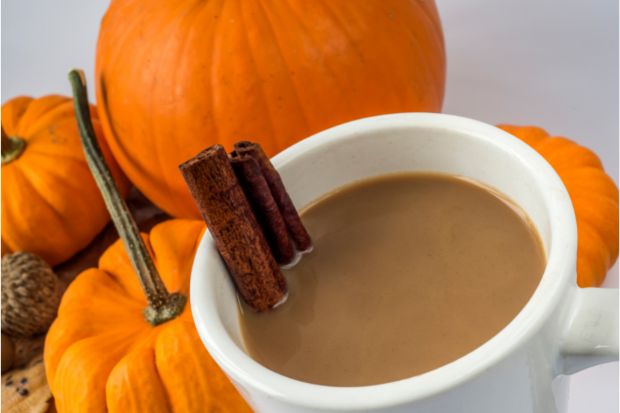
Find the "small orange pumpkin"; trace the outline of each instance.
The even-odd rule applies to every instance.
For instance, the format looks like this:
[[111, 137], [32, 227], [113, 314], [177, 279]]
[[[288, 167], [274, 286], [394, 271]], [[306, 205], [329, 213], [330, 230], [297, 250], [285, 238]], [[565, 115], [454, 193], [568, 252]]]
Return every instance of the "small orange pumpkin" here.
[[[146, 321], [143, 312], [148, 303], [120, 239], [101, 256], [98, 268], [89, 269], [79, 275], [64, 294], [57, 318], [49, 330], [45, 344], [45, 362], [47, 378], [59, 412], [81, 413], [114, 412], [192, 412], [196, 411], [242, 413], [251, 411], [227, 378], [207, 352], [196, 331], [188, 302], [180, 315], [155, 327]], [[170, 220], [157, 225], [143, 238], [167, 289], [187, 296], [189, 292], [189, 277], [195, 249], [206, 226], [199, 220]]]
[[619, 219], [618, 188], [612, 179], [605, 173], [601, 162], [594, 152], [564, 137], [552, 136], [539, 127], [527, 126], [497, 125], [502, 129], [519, 138], [531, 146], [547, 160], [559, 175], [568, 191], [574, 208], [578, 229], [577, 282], [580, 287], [599, 286], [603, 281], [607, 272], [615, 262], [618, 256]]
[[47, 378], [59, 412], [84, 413], [109, 412], [192, 412], [196, 411], [242, 413], [251, 411], [225, 375], [210, 357], [197, 334], [186, 298], [189, 291], [189, 277], [195, 249], [205, 228], [201, 221], [171, 220], [155, 226], [148, 235], [139, 235], [134, 221], [117, 191], [98, 149], [88, 120], [87, 99], [83, 80], [75, 70], [70, 76], [80, 113], [78, 117], [89, 164], [101, 189], [121, 239], [111, 246], [100, 258], [99, 267], [87, 270], [80, 274], [64, 294], [57, 317], [46, 337], [44, 355]]
[[[28, 251], [40, 256], [53, 266], [65, 261], [87, 245], [103, 228], [109, 219], [104, 203], [88, 169], [80, 142], [71, 98], [51, 95], [35, 99], [28, 97], [17, 97], [2, 105], [2, 241], [3, 251]], [[113, 160], [103, 139], [99, 139], [107, 159], [124, 193], [127, 188], [127, 183]], [[90, 111], [94, 117], [94, 125], [98, 138], [103, 135], [93, 106]]]
[[395, 112], [440, 111], [445, 81], [445, 57], [441, 23], [433, 0], [360, 0], [338, 1], [324, 0], [256, 1], [124, 0], [112, 2], [101, 23], [97, 48], [96, 71], [97, 102], [106, 137], [118, 162], [131, 181], [153, 202], [175, 217], [200, 218], [199, 214], [176, 166], [205, 147], [215, 143], [230, 146], [240, 138], [249, 136], [259, 141], [270, 157], [301, 139], [326, 128], [361, 117]]

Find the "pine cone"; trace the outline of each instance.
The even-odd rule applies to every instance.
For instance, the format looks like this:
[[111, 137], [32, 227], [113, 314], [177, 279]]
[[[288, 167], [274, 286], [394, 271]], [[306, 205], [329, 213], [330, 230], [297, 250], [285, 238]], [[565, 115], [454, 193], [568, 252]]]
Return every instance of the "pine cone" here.
[[2, 312], [1, 316], [2, 322], [2, 332], [14, 337], [30, 337], [36, 334], [45, 333], [55, 318], [60, 301], [61, 287], [59, 280], [50, 267], [43, 259], [31, 253], [20, 252], [5, 255], [2, 259], [1, 266], [2, 271], [1, 278]]

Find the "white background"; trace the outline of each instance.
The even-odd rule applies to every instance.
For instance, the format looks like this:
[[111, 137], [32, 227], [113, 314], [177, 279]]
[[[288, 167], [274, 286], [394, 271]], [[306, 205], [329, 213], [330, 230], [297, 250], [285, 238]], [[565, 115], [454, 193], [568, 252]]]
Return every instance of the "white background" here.
[[[600, 156], [608, 172], [618, 183], [618, 0], [437, 0], [444, 27], [448, 59], [448, 76], [445, 112], [467, 116], [492, 123], [532, 124], [542, 126], [552, 133], [569, 137], [595, 150]], [[107, 6], [107, 1], [63, 0], [2, 0], [2, 102], [16, 95], [70, 94], [66, 74], [71, 67], [84, 68], [92, 85], [95, 47], [99, 22]], [[615, 413], [619, 411], [618, 392], [618, 363], [611, 363], [584, 371], [571, 377], [570, 413]], [[618, 287], [618, 268], [617, 264], [608, 276], [605, 286]]]

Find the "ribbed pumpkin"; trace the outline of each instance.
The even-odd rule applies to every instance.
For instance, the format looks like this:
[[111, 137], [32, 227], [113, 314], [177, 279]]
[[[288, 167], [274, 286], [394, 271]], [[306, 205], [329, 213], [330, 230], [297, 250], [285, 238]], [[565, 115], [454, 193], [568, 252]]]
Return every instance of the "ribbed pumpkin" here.
[[619, 219], [618, 189], [615, 183], [605, 172], [597, 155], [590, 150], [564, 137], [551, 136], [544, 130], [538, 127], [526, 126], [499, 125], [500, 128], [516, 136], [531, 146], [547, 160], [559, 175], [568, 191], [575, 211], [578, 231], [577, 282], [580, 287], [599, 286], [603, 281], [607, 272], [615, 262], [618, 256]]
[[96, 145], [88, 119], [85, 90], [77, 72], [72, 72], [71, 79], [80, 109], [80, 126], [90, 166], [103, 194], [121, 239], [114, 244], [101, 256], [98, 267], [84, 271], [69, 286], [62, 299], [57, 318], [47, 334], [44, 351], [46, 374], [59, 413], [136, 412], [219, 412], [242, 413], [251, 411], [230, 382], [210, 357], [197, 334], [186, 298], [189, 292], [189, 278], [195, 249], [205, 228], [201, 221], [183, 220], [170, 220], [156, 226], [147, 234], [139, 235], [134, 221], [117, 191]]
[[[3, 250], [32, 252], [40, 256], [50, 264], [55, 265], [64, 261], [86, 246], [102, 229], [109, 220], [105, 205], [88, 169], [81, 146], [71, 99], [53, 95], [34, 99], [30, 97], [17, 97], [2, 105], [2, 240]], [[111, 155], [104, 141], [100, 139], [106, 158], [122, 188], [126, 192], [127, 184]], [[91, 108], [96, 135], [101, 138], [102, 134], [95, 110]]]
[[[79, 275], [64, 294], [57, 318], [49, 330], [45, 345], [45, 362], [47, 378], [59, 412], [84, 413], [109, 412], [220, 412], [241, 413], [251, 411], [205, 349], [196, 331], [188, 303], [179, 317], [154, 327], [145, 320], [143, 312], [148, 303], [122, 244], [119, 240], [102, 255], [98, 268], [90, 269]], [[189, 292], [189, 278], [195, 250], [205, 226], [198, 220], [170, 220], [156, 226], [143, 238], [167, 289], [187, 296]]]
[[227, 147], [242, 137], [258, 140], [270, 157], [299, 140], [328, 127], [357, 118], [392, 112], [440, 110], [444, 91], [445, 61], [442, 32], [434, 1], [394, 0], [334, 1], [322, 0], [263, 1], [117, 0], [112, 2], [101, 24], [96, 60], [97, 98], [100, 115], [109, 144], [121, 167], [133, 183], [153, 202], [176, 217], [200, 217], [177, 169], [178, 165], [208, 145], [219, 143]]

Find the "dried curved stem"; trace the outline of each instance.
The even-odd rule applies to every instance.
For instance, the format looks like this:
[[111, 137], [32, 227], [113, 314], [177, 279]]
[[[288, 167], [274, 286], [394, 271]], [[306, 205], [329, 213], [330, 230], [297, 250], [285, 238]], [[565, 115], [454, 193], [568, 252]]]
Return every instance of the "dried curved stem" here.
[[90, 116], [85, 78], [82, 71], [73, 69], [68, 75], [73, 91], [75, 112], [82, 143], [87, 162], [104, 200], [113, 222], [123, 243], [149, 303], [144, 312], [146, 320], [153, 325], [158, 325], [181, 314], [186, 302], [186, 297], [178, 293], [169, 293], [165, 286], [141, 237], [136, 223], [118, 189], [109, 169], [106, 164], [96, 139]]

